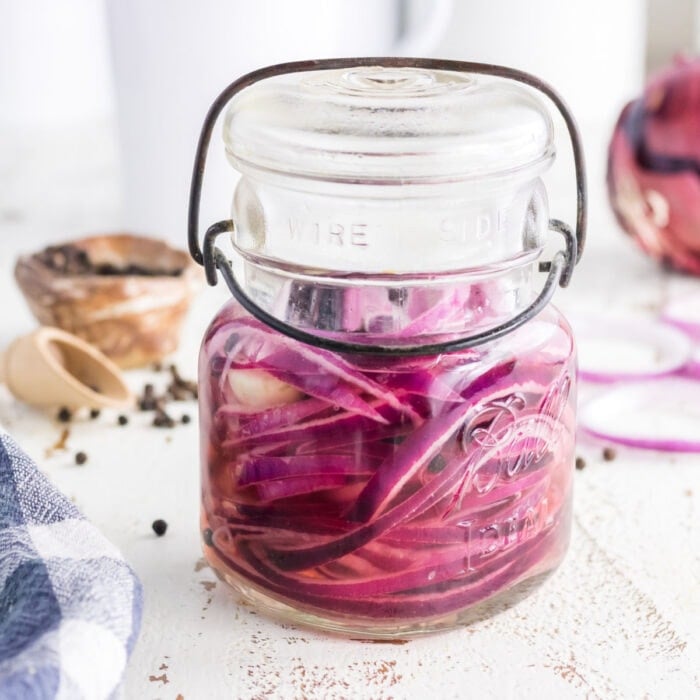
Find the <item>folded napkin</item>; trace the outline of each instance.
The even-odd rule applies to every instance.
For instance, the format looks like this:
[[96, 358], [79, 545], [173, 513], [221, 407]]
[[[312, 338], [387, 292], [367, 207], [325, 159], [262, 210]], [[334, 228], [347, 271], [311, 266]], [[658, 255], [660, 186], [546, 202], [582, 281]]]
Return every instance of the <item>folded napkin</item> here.
[[142, 605], [142, 592], [140, 582], [120, 554], [39, 471], [36, 466], [8, 435], [0, 432], [0, 696], [3, 700], [86, 699], [109, 698], [116, 693], [139, 630]]

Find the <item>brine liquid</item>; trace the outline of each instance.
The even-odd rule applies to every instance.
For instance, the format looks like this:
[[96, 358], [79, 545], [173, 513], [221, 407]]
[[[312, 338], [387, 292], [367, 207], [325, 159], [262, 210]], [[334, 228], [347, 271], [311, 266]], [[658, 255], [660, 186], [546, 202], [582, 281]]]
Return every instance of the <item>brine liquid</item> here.
[[480, 348], [443, 356], [383, 359], [354, 355], [338, 356], [281, 336], [229, 303], [213, 322], [203, 344], [200, 366], [202, 453], [202, 529], [206, 556], [215, 569], [250, 597], [279, 614], [327, 628], [385, 636], [432, 630], [468, 619], [464, 612], [524, 585], [554, 568], [564, 555], [569, 535], [574, 438], [575, 374], [572, 334], [552, 307], [505, 338]]

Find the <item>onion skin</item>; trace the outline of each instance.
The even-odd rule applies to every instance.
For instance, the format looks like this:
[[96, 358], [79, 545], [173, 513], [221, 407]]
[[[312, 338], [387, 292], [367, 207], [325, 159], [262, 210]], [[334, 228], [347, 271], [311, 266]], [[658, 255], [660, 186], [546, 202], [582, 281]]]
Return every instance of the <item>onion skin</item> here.
[[700, 59], [679, 58], [674, 65], [650, 79], [642, 96], [626, 105], [617, 122], [609, 148], [607, 182], [611, 205], [619, 223], [648, 254], [668, 267], [700, 276]]

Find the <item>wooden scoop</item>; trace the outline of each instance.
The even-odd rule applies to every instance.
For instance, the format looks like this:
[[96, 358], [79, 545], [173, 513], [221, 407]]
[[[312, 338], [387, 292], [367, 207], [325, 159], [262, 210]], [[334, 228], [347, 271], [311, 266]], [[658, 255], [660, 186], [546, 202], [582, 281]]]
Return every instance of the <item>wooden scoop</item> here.
[[29, 404], [46, 407], [65, 406], [71, 409], [81, 408], [126, 407], [134, 403], [133, 395], [125, 383], [118, 367], [101, 352], [88, 343], [69, 333], [53, 327], [42, 327], [32, 333], [14, 340], [0, 357], [0, 379], [15, 397]]

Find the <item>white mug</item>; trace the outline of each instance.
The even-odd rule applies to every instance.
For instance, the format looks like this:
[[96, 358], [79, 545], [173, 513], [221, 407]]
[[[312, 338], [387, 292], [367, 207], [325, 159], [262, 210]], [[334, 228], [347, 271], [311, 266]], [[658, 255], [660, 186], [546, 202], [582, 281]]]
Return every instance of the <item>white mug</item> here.
[[[590, 200], [603, 204], [592, 208], [593, 217], [606, 210], [604, 199], [606, 152], [615, 121], [625, 103], [639, 94], [645, 78], [646, 3], [639, 0], [494, 0], [462, 0], [455, 3], [453, 17], [439, 50], [442, 57], [509, 65], [533, 73], [551, 84], [567, 101], [580, 126], [586, 154]], [[556, 118], [558, 153], [556, 162], [545, 178], [553, 213], [565, 219], [574, 215], [576, 204], [575, 193], [569, 174], [574, 166], [562, 121]]]
[[[435, 48], [450, 20], [452, 0], [421, 1], [402, 14], [398, 0], [201, 0], [108, 0], [108, 5], [123, 177], [123, 225], [128, 229], [162, 236], [182, 244], [185, 240], [187, 199], [196, 143], [207, 108], [223, 87], [250, 70], [282, 61], [339, 56], [428, 54]], [[235, 176], [225, 159], [223, 145], [213, 139], [202, 201], [202, 224], [228, 217]], [[399, 26], [403, 18], [405, 24], [420, 25], [400, 37]]]
[[563, 95], [581, 123], [613, 119], [627, 100], [633, 97], [643, 82], [645, 65], [646, 21], [645, 3], [638, 0], [529, 0], [494, 0], [490, 3], [479, 0], [463, 0], [455, 4], [453, 18], [440, 47], [442, 57], [504, 64], [534, 73], [554, 85]]

